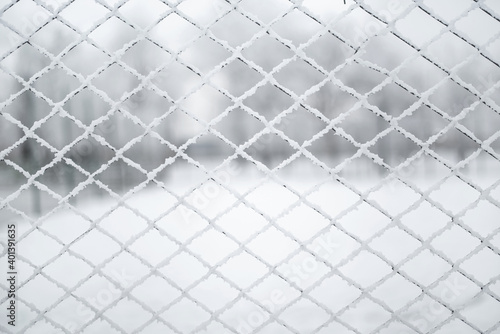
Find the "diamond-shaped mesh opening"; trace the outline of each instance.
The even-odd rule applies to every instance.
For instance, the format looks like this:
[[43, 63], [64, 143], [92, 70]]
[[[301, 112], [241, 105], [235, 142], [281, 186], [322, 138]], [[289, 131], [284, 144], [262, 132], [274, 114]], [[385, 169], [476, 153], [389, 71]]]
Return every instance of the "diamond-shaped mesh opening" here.
[[[450, 69], [460, 63], [465, 59], [469, 57], [473, 54], [474, 50], [472, 46], [464, 44], [462, 39], [458, 36], [450, 32], [445, 32], [435, 41], [431, 43], [427, 49], [430, 57], [441, 64]], [[453, 53], [450, 53], [450, 50], [453, 50]]]
[[89, 38], [100, 48], [107, 52], [112, 53], [117, 51], [123, 47], [123, 45], [129, 42], [136, 37], [136, 31], [131, 27], [125, 23], [121, 20], [115, 17], [111, 17], [105, 22], [101, 24], [94, 30], [89, 34]]
[[[26, 236], [18, 246], [18, 254], [27, 258], [29, 258], [32, 265], [40, 265], [44, 264], [58, 254], [61, 249], [61, 245], [39, 231], [33, 231]], [[44, 252], [40, 252], [40, 247], [43, 247]], [[34, 247], [34, 242], [36, 239], [36, 247]]]
[[454, 165], [471, 155], [475, 151], [479, 148], [479, 144], [462, 132], [455, 128], [452, 128], [437, 138], [431, 146], [431, 149], [442, 158]]
[[333, 276], [326, 279], [317, 287], [311, 291], [310, 295], [317, 301], [326, 306], [334, 312], [338, 312], [349, 305], [358, 298], [361, 293], [359, 289], [353, 286], [338, 276]]
[[37, 178], [38, 181], [45, 185], [50, 189], [60, 195], [65, 196], [72, 192], [75, 186], [80, 183], [86, 180], [88, 178], [73, 167], [69, 165], [64, 162], [60, 161], [47, 169], [45, 173]]
[[[488, 13], [480, 8], [475, 8], [467, 13], [467, 15], [459, 19], [456, 23], [457, 30], [461, 33], [462, 36], [475, 45], [482, 46], [500, 32], [500, 25], [498, 21]], [[483, 33], [477, 29], [479, 23], [479, 27], [488, 27], [488, 30]]]
[[[432, 246], [436, 249], [440, 251], [449, 259], [454, 262], [458, 261], [458, 260], [463, 258], [472, 252], [480, 243], [478, 239], [474, 237], [467, 231], [460, 227], [455, 226], [452, 228], [444, 232], [434, 239]], [[455, 242], [460, 241], [460, 246]]]
[[[378, 155], [385, 163], [392, 167], [394, 167], [398, 165], [406, 160], [411, 157], [420, 150], [420, 147], [412, 141], [400, 133], [396, 131], [391, 131], [385, 136], [379, 139], [370, 149], [373, 153]], [[397, 157], [398, 158], [394, 159], [394, 152], [397, 152]]]
[[136, 24], [141, 28], [145, 28], [149, 26], [154, 24], [161, 16], [161, 15], [171, 8], [168, 5], [158, 0], [131, 0], [126, 2], [120, 6], [119, 11], [126, 19], [129, 23]]
[[[250, 60], [259, 66], [263, 68], [266, 72], [270, 72], [272, 70], [286, 59], [293, 57], [293, 52], [285, 45], [277, 39], [266, 34], [261, 36], [250, 45], [245, 48], [242, 53], [245, 58]], [[271, 49], [274, 51], [263, 58], [261, 50], [265, 49]]]
[[140, 40], [128, 49], [122, 57], [122, 60], [128, 65], [139, 73], [146, 76], [159, 68], [165, 63], [171, 59], [171, 55], [157, 44], [148, 40]]
[[[489, 248], [484, 248], [467, 259], [461, 266], [464, 269], [468, 272], [472, 272], [472, 276], [477, 280], [482, 283], [488, 282], [499, 275], [500, 273], [499, 265], [500, 261], [500, 256], [494, 251]], [[481, 268], [479, 268], [479, 264], [484, 261], [491, 264], [491, 266], [484, 266]]]
[[315, 17], [323, 21], [323, 22], [327, 22], [331, 20], [336, 18], [341, 19], [343, 14], [345, 14], [350, 10], [341, 4], [335, 3], [322, 3], [312, 0], [307, 0], [303, 2], [303, 4], [305, 9], [311, 13]]
[[[406, 279], [399, 274], [396, 274], [388, 279], [377, 288], [373, 291], [373, 296], [379, 299], [388, 305], [390, 309], [396, 311], [402, 308], [407, 305], [421, 294], [421, 289], [417, 286]], [[394, 291], [400, 292], [396, 294], [390, 293]]]
[[[365, 47], [366, 52], [362, 57], [362, 58], [391, 71], [400, 66], [409, 58], [415, 56], [415, 50], [404, 41], [400, 39], [391, 33], [386, 33], [379, 36], [375, 36], [371, 38]], [[397, 55], [390, 51], [395, 49], [398, 49]]]
[[92, 173], [99, 169], [103, 165], [108, 163], [115, 155], [114, 151], [110, 148], [101, 144], [93, 138], [82, 140], [72, 146], [65, 156], [70, 159], [74, 162], [79, 166], [88, 172]]
[[[340, 126], [347, 134], [353, 137], [354, 141], [364, 143], [372, 140], [381, 132], [387, 129], [390, 125], [382, 117], [367, 109], [363, 108], [350, 113], [342, 122]], [[357, 131], [354, 129], [361, 129], [363, 131]]]
[[409, 212], [402, 220], [402, 223], [414, 233], [421, 238], [426, 239], [433, 235], [446, 225], [450, 220], [452, 219], [428, 202], [423, 202], [414, 209]]
[[314, 140], [311, 145], [307, 148], [316, 158], [325, 163], [328, 167], [333, 168], [344, 162], [346, 158], [353, 156], [356, 153], [357, 149], [351, 142], [334, 131], [330, 130], [319, 138]]
[[500, 213], [499, 208], [494, 205], [489, 201], [481, 200], [476, 206], [468, 210], [463, 216], [462, 221], [468, 226], [475, 232], [484, 237], [491, 235], [499, 225], [493, 219]]
[[[61, 209], [48, 217], [41, 222], [41, 229], [48, 232], [63, 242], [63, 243], [68, 244], [76, 240], [82, 234], [86, 232], [90, 226], [91, 222], [85, 218], [75, 213], [67, 214], [65, 215], [64, 209]], [[67, 224], [66, 218], [71, 219], [71, 224]]]
[[320, 82], [323, 77], [319, 71], [318, 71], [308, 63], [302, 60], [296, 60], [289, 63], [283, 68], [275, 75], [276, 80], [285, 88], [291, 90], [294, 94], [299, 95], [304, 94], [307, 90], [316, 85]]
[[[231, 10], [231, 11], [218, 20], [217, 22], [210, 27], [211, 32], [220, 40], [226, 43], [232, 47], [238, 47], [249, 40], [260, 30], [258, 25], [253, 22], [237, 11]], [[230, 30], [235, 29], [239, 30], [239, 34], [232, 34]]]
[[[425, 250], [417, 255], [412, 259], [404, 264], [401, 269], [405, 273], [411, 276], [413, 280], [420, 284], [424, 286], [428, 286], [433, 283], [443, 275], [450, 269], [450, 264], [441, 257], [435, 254], [428, 250]], [[425, 263], [426, 270], [422, 270], [422, 264]]]
[[[0, 220], [16, 225], [17, 332], [116, 333], [370, 333], [494, 333], [498, 330], [500, 247], [498, 218], [500, 213], [500, 119], [499, 100], [500, 8], [494, 0], [477, 1], [282, 0], [258, 1], [148, 0], [25, 0], [0, 3]], [[14, 333], [11, 327], [1, 323], [0, 332]]]
[[[273, 30], [284, 39], [290, 41], [297, 46], [309, 41], [313, 35], [321, 31], [321, 25], [315, 20], [298, 9], [294, 9], [288, 13], [276, 23], [273, 26]], [[300, 29], [298, 24], [295, 23], [300, 22]]]
[[[88, 261], [95, 265], [102, 263], [107, 259], [108, 259], [118, 252], [120, 248], [118, 244], [104, 234], [96, 230], [93, 230], [86, 234], [85, 237], [79, 240], [71, 246], [71, 250], [80, 255], [85, 257]], [[89, 243], [93, 245], [89, 248]]]
[[88, 125], [93, 122], [100, 118], [108, 113], [110, 109], [110, 105], [104, 101], [103, 101], [101, 97], [87, 88], [81, 90], [75, 95], [70, 98], [63, 106], [64, 110], [84, 124]]
[[[120, 66], [116, 64], [114, 64], [104, 70], [104, 72], [100, 73], [98, 77], [92, 80], [92, 82], [96, 87], [104, 92], [108, 97], [116, 102], [117, 101], [123, 98], [123, 95], [130, 92], [139, 82], [137, 78], [132, 74]], [[115, 84], [111, 84], [112, 81]]]
[[125, 331], [132, 331], [136, 330], [149, 320], [151, 318], [151, 314], [148, 312], [136, 302], [127, 299], [123, 299], [116, 305], [107, 311], [103, 316], [109, 317], [113, 322], [118, 324], [121, 329]]
[[[384, 208], [390, 216], [396, 216], [401, 213], [410, 208], [412, 204], [416, 203], [416, 201], [420, 199], [420, 195], [404, 183], [398, 180], [387, 180], [383, 186], [376, 190], [370, 193], [369, 198]], [[397, 202], [393, 200], [393, 196], [398, 196], [399, 200]]]
[[215, 41], [205, 36], [203, 36], [192, 42], [181, 54], [181, 59], [204, 73], [207, 73], [211, 71], [225, 60], [230, 57], [231, 53], [226, 49]]
[[458, 74], [466, 83], [471, 85], [481, 93], [484, 93], [490, 89], [493, 85], [499, 81], [500, 77], [500, 70], [491, 61], [484, 57], [475, 57], [465, 64], [458, 73]]
[[500, 128], [500, 114], [494, 110], [483, 103], [481, 103], [472, 110], [465, 118], [460, 121], [460, 123], [473, 132], [478, 139], [484, 141], [488, 139], [493, 135], [497, 133]]
[[[487, 189], [493, 186], [495, 182], [497, 182], [500, 177], [497, 175], [490, 173], [490, 170], [495, 170], [500, 167], [500, 163], [498, 160], [491, 156], [491, 154], [484, 151], [481, 151], [478, 156], [461, 169], [464, 175], [470, 176], [481, 171], [485, 177], [480, 180], [475, 181], [474, 184], [482, 189]], [[483, 166], [488, 166], [488, 168], [484, 168]]]
[[306, 54], [313, 59], [325, 70], [330, 71], [334, 69], [338, 66], [342, 64], [343, 62], [350, 54], [344, 54], [343, 44], [338, 38], [331, 34], [325, 34], [317, 39], [311, 44], [306, 48]]
[[221, 0], [217, 0], [209, 3], [201, 0], [188, 0], [190, 1], [185, 1], [179, 4], [177, 8], [181, 9], [182, 13], [186, 15], [186, 17], [200, 25], [204, 26], [208, 25], [214, 21], [219, 19], [230, 11], [230, 4], [225, 2]]
[[380, 165], [372, 158], [362, 154], [361, 156], [346, 160], [342, 165], [342, 169], [340, 173], [341, 176], [348, 181], [348, 184], [352, 184], [354, 188], [351, 189], [363, 192], [375, 187], [382, 179], [390, 174], [389, 170], [385, 167]]
[[[258, 260], [254, 257], [250, 255], [246, 252], [244, 252], [228, 260], [220, 269], [221, 273], [227, 278], [234, 282], [238, 286], [242, 288], [246, 288], [255, 282], [262, 277], [267, 273], [267, 268], [265, 264]], [[250, 275], [242, 274], [248, 268], [242, 267], [243, 264], [250, 267]]]
[[[73, 71], [79, 74], [84, 76], [95, 75], [96, 70], [102, 67], [109, 59], [105, 52], [92, 45], [90, 42], [85, 41], [72, 48], [69, 52], [64, 55], [61, 60], [63, 64]], [[89, 63], [85, 63], [81, 61], [81, 57], [92, 59], [93, 61]]]
[[[223, 215], [216, 222], [225, 232], [230, 234], [240, 241], [246, 240], [261, 229], [267, 224], [265, 219], [261, 216], [255, 211], [241, 204]], [[236, 220], [239, 209], [245, 212], [245, 216], [244, 223], [240, 223]]]
[[[288, 141], [284, 140], [279, 136], [275, 134], [266, 134], [262, 136], [245, 151], [254, 159], [271, 169], [275, 168], [279, 165], [286, 159], [290, 157], [295, 151], [289, 144]], [[281, 150], [276, 149], [276, 147], [281, 147]]]
[[38, 51], [32, 46], [28, 44], [24, 44], [4, 59], [3, 59], [1, 63], [5, 69], [9, 71], [16, 74], [26, 81], [28, 81], [36, 74], [41, 70], [50, 64], [50, 60]]
[[[289, 138], [295, 141], [300, 144], [302, 144], [306, 141], [312, 139], [312, 137], [323, 129], [326, 124], [316, 116], [309, 111], [302, 107], [300, 107], [295, 110], [282, 119], [281, 119], [279, 124], [276, 125], [276, 129], [283, 131]], [[296, 124], [308, 124], [308, 126], [301, 129], [299, 133], [296, 128], [297, 128]]]
[[235, 151], [227, 145], [222, 145], [223, 141], [219, 138], [212, 134], [208, 134], [198, 139], [195, 143], [188, 146], [186, 153], [187, 155], [206, 166], [220, 163], [224, 160], [231, 154]]
[[232, 142], [237, 145], [243, 144], [253, 137], [258, 132], [263, 129], [264, 125], [257, 119], [244, 110], [237, 108], [238, 109], [231, 110], [227, 116], [222, 119], [223, 120], [214, 127], [219, 131], [228, 139]]
[[[324, 325], [329, 318], [328, 313], [314, 303], [306, 299], [301, 299], [296, 303], [292, 305], [285, 310], [280, 317], [280, 319], [293, 328], [295, 328], [299, 331], [304, 332], [313, 331], [317, 330], [320, 326]], [[301, 321], [299, 314], [302, 316], [306, 316], [308, 320], [307, 322]], [[304, 314], [305, 311], [308, 314]]]
[[[160, 165], [164, 164], [167, 159], [175, 156], [175, 152], [170, 149], [167, 145], [163, 143], [157, 138], [151, 135], [147, 135], [138, 142], [124, 153], [124, 156], [138, 163], [142, 167], [147, 170], [157, 169]], [[159, 151], [162, 154], [158, 154]]]
[[55, 102], [59, 102], [66, 98], [68, 94], [77, 88], [80, 84], [76, 78], [67, 74], [63, 69], [59, 68], [55, 68], [50, 70], [39, 78], [36, 81], [33, 86], [35, 89], [39, 91], [52, 101]]
[[293, 105], [293, 99], [288, 94], [276, 86], [269, 83], [266, 84], [261, 86], [250, 96], [244, 100], [244, 104], [249, 107], [255, 112], [263, 116], [268, 120], [272, 120], [276, 116]]
[[[365, 94], [371, 91], [385, 79], [385, 76], [379, 72], [367, 67], [361, 65], [357, 63], [347, 65], [338, 72], [338, 77], [342, 82], [343, 84], [361, 94]], [[358, 80], [359, 77], [363, 77], [363, 80]]]
[[122, 242], [128, 241], [133, 237], [137, 235], [147, 227], [146, 223], [143, 219], [139, 217], [129, 209], [122, 208], [118, 208], [102, 219], [100, 223], [100, 227], [105, 231], [109, 233]]
[[[416, 90], [420, 93], [430, 90], [432, 88], [446, 77], [446, 73], [441, 69], [435, 65], [432, 61], [421, 56], [414, 58], [409, 58], [398, 74], [398, 77], [408, 85]], [[421, 71], [427, 75], [424, 76], [418, 75], [419, 71]]]
[[[70, 144], [78, 137], [83, 134], [83, 130], [76, 125], [75, 122], [67, 117], [62, 117], [58, 115], [54, 115], [48, 120], [38, 129], [34, 132], [44, 138], [49, 144], [57, 149], [61, 149], [65, 146]], [[60, 132], [53, 131], [53, 129], [60, 129]]]
[[182, 108], [195, 119], [207, 122], [211, 121], [232, 105], [231, 100], [223, 93], [217, 89], [208, 85], [204, 85], [189, 96], [185, 100], [182, 104]]
[[[462, 112], [477, 100], [471, 93], [461, 86], [454, 82], [450, 80], [446, 80], [433, 94], [430, 98], [430, 102], [437, 106], [440, 110], [444, 112], [451, 117], [456, 116]], [[449, 103], [450, 99], [455, 102]]]
[[37, 170], [41, 168], [53, 159], [53, 154], [47, 147], [43, 146], [38, 142], [34, 139], [28, 138], [24, 140], [8, 154], [6, 158], [15, 163], [21, 168], [28, 173], [33, 174], [37, 172]]
[[[163, 118], [157, 126], [153, 130], [157, 133], [164, 139], [178, 146], [184, 145], [189, 140], [196, 136], [204, 128], [200, 122], [193, 118], [193, 115], [189, 115], [185, 112], [180, 110], [176, 110], [165, 116], [164, 113], [161, 117]], [[172, 126], [177, 122], [183, 124], [182, 127], [176, 127]]]
[[143, 89], [131, 95], [127, 100], [123, 101], [122, 108], [124, 109], [130, 114], [137, 117], [146, 124], [150, 123], [154, 120], [163, 116], [167, 112], [168, 112], [173, 105], [168, 99], [150, 89]]
[[201, 84], [199, 76], [191, 69], [176, 62], [161, 70], [153, 79], [152, 83], [160, 89], [165, 95], [174, 100], [178, 100], [188, 95], [199, 85]]
[[[16, 97], [8, 106], [3, 109], [5, 114], [9, 114], [17, 120], [24, 126], [31, 128], [34, 124], [34, 123], [47, 116], [51, 112], [51, 108], [49, 104], [44, 100], [31, 91], [26, 91]], [[32, 108], [35, 104], [38, 108]]]
[[[82, 276], [84, 277], [90, 274], [93, 268], [87, 264], [82, 260], [68, 254], [69, 253], [64, 253], [48, 266], [45, 268], [44, 272], [67, 288], [71, 288], [77, 285], [78, 281], [80, 281]], [[74, 270], [70, 276], [65, 273], [65, 268], [69, 267], [74, 266], [75, 272]]]
[[[152, 309], [157, 311], [172, 303], [173, 301], [181, 295], [181, 292], [170, 284], [162, 277], [158, 275], [153, 275], [148, 277], [145, 281], [133, 290], [132, 293], [135, 297], [148, 296], [151, 300], [150, 306]], [[152, 289], [153, 286], [156, 289]]]
[[461, 312], [465, 318], [477, 327], [482, 331], [487, 331], [491, 329], [496, 326], [495, 322], [491, 316], [499, 311], [500, 309], [498, 301], [494, 298], [486, 294], [481, 294], [478, 299], [482, 301], [481, 306], [477, 309], [469, 306]]
[[440, 181], [449, 176], [451, 170], [444, 163], [435, 158], [425, 154], [421, 154], [418, 158], [411, 158], [412, 162], [404, 164], [398, 168], [397, 174], [402, 181], [408, 184], [409, 183], [413, 184], [416, 190], [425, 191], [435, 186]]
[[[370, 332], [380, 326], [390, 318], [390, 313], [385, 310], [380, 306], [372, 301], [367, 299], [363, 299], [352, 308], [343, 313], [341, 317], [343, 321], [344, 321], [351, 326], [362, 332]], [[357, 319], [363, 314], [374, 314], [376, 320], [372, 321], [360, 321]]]
[[391, 116], [396, 117], [400, 116], [406, 110], [415, 103], [417, 99], [411, 94], [408, 91], [393, 83], [392, 83], [385, 86], [379, 91], [370, 96], [368, 100], [373, 106], [377, 106], [380, 110]]
[[209, 310], [213, 312], [219, 310], [223, 308], [229, 303], [233, 301], [238, 294], [238, 290], [231, 287], [224, 279], [216, 277], [215, 275], [212, 275], [192, 289], [190, 292], [193, 297], [202, 304], [206, 306]]
[[59, 299], [63, 295], [64, 291], [46, 278], [41, 275], [37, 275], [34, 279], [29, 282], [20, 289], [19, 294], [20, 298], [25, 298], [31, 294], [35, 294], [39, 297], [33, 301], [33, 305], [37, 311], [42, 312]]
[[419, 328], [423, 331], [428, 331], [432, 328], [437, 327], [441, 327], [446, 321], [450, 319], [451, 311], [442, 304], [429, 297], [425, 296], [411, 305], [403, 314], [403, 318], [410, 320], [413, 314], [421, 312], [426, 309], [431, 308], [435, 309], [436, 314], [433, 318], [428, 320], [425, 324], [423, 323], [419, 324]]
[[[103, 138], [108, 143], [102, 146], [107, 146], [111, 145], [112, 149], [120, 149], [129, 144], [130, 142], [144, 133], [144, 129], [130, 118], [124, 115], [124, 113], [115, 113], [104, 120], [101, 118], [99, 123], [96, 127], [95, 134]], [[126, 127], [127, 131], [120, 131]]]
[[344, 90], [346, 89], [328, 82], [323, 85], [315, 92], [309, 95], [306, 100], [309, 106], [310, 106], [317, 110], [330, 119], [335, 119], [352, 109], [358, 100], [353, 96]]
[[[24, 38], [27, 38], [47, 22], [51, 14], [46, 10], [34, 1], [30, 0], [21, 0], [5, 8], [2, 12], [2, 19], [8, 24], [21, 33]], [[29, 17], [33, 19], [26, 21], [21, 18]]]
[[176, 52], [178, 52], [183, 49], [200, 35], [200, 31], [185, 19], [174, 13], [172, 13], [162, 20], [151, 30], [150, 35], [152, 39], [169, 50]]
[[441, 117], [437, 112], [426, 106], [422, 105], [415, 110], [409, 115], [404, 117], [399, 121], [399, 125], [404, 129], [413, 135], [420, 140], [424, 142], [428, 141], [432, 137], [438, 134], [448, 123], [448, 122]]
[[284, 15], [290, 9], [291, 5], [289, 1], [284, 0], [280, 0], [270, 3], [266, 6], [262, 6], [260, 3], [250, 0], [243, 0], [240, 5], [244, 10], [247, 13], [251, 14], [261, 21], [266, 24], [270, 23], [270, 22], [279, 18]]
[[[401, 33], [404, 39], [414, 46], [420, 48], [429, 42], [443, 30], [444, 26], [439, 22], [430, 16], [430, 15], [420, 8], [415, 8], [407, 15], [405, 17], [398, 20], [395, 25], [397, 32]], [[417, 33], [412, 27], [415, 25], [419, 25], [422, 29], [422, 33]]]
[[[371, 206], [365, 203], [363, 203], [352, 210], [346, 215], [339, 219], [339, 222], [346, 231], [360, 239], [366, 240], [373, 236], [389, 223], [389, 218]], [[368, 215], [370, 219], [366, 221], [362, 221], [360, 218]]]
[[[443, 209], [456, 213], [460, 211], [477, 200], [479, 195], [479, 191], [474, 186], [467, 183], [455, 176], [449, 178], [440, 185], [441, 186], [431, 193], [430, 198], [442, 206]], [[453, 194], [449, 194], [448, 192], [453, 189], [459, 193]]]
[[[357, 7], [351, 11], [337, 17], [334, 16], [333, 20], [336, 21], [334, 27], [335, 31], [350, 44], [345, 45], [347, 50], [349, 46], [356, 48], [371, 38], [384, 27], [377, 19], [361, 8]], [[320, 3], [315, 5], [316, 12], [321, 11], [323, 6]], [[357, 26], [356, 22], [360, 22], [362, 26]], [[314, 1], [310, 2], [314, 4]], [[364, 28], [365, 26], [370, 28]]]
[[215, 85], [227, 91], [232, 95], [236, 97], [239, 97], [255, 86], [262, 79], [261, 75], [250, 67], [240, 59], [236, 59], [222, 68], [217, 74], [215, 74], [211, 80]]
[[[289, 237], [285, 235], [280, 231], [273, 227], [271, 227], [264, 232], [260, 234], [248, 244], [248, 248], [257, 255], [261, 258], [267, 263], [274, 265], [283, 261], [288, 255], [288, 254], [297, 249], [298, 244]], [[274, 243], [280, 244], [280, 247], [274, 252], [269, 252], [269, 247], [275, 247], [269, 243], [272, 239]]]
[[100, 20], [104, 18], [108, 12], [106, 8], [94, 1], [90, 0], [77, 0], [75, 1], [71, 1], [67, 7], [65, 7], [59, 15], [64, 19], [67, 23], [71, 27], [77, 31], [87, 31], [93, 26]]
[[[97, 176], [97, 180], [102, 182], [109, 187], [112, 191], [119, 192], [123, 192], [138, 185], [142, 183], [146, 180], [146, 176], [139, 170], [135, 167], [132, 167], [122, 159], [118, 159], [110, 165], [106, 167], [106, 169]], [[127, 175], [127, 179], [126, 184], [121, 184], [120, 181], [123, 177], [122, 175]]]
[[442, 4], [438, 1], [432, 0], [426, 2], [430, 9], [432, 9], [433, 13], [436, 15], [449, 22], [450, 21], [461, 16], [471, 5], [471, 1], [467, 0], [468, 1], [462, 1], [458, 2], [455, 6], [451, 7], [446, 6], [447, 3]]
[[78, 34], [73, 30], [59, 20], [54, 19], [33, 35], [32, 40], [35, 44], [42, 47], [49, 52], [54, 55], [58, 55], [71, 44], [75, 42], [78, 38]]

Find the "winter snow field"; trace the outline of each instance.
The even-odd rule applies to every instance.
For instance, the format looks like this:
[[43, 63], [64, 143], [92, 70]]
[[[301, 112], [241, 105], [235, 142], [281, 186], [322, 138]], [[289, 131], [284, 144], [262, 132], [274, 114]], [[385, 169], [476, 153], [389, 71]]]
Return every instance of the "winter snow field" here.
[[180, 171], [165, 184], [169, 192], [157, 185], [143, 188], [122, 200], [110, 197], [93, 198], [54, 212], [34, 224], [17, 220], [18, 246], [18, 328], [20, 332], [43, 334], [68, 332], [97, 333], [311, 333], [401, 333], [428, 332], [440, 327], [439, 333], [473, 333], [471, 326], [484, 333], [496, 325], [500, 311], [498, 299], [500, 285], [499, 226], [500, 210], [497, 205], [500, 197], [497, 174], [485, 173], [474, 178], [477, 190], [455, 176], [443, 179], [439, 187], [429, 188], [436, 180], [417, 176], [411, 180], [419, 193], [401, 182], [386, 180], [381, 187], [369, 192], [380, 180], [368, 177], [349, 184], [330, 179], [289, 175], [285, 187], [279, 180], [263, 179], [242, 169], [236, 177], [208, 181], [184, 198], [186, 176]]

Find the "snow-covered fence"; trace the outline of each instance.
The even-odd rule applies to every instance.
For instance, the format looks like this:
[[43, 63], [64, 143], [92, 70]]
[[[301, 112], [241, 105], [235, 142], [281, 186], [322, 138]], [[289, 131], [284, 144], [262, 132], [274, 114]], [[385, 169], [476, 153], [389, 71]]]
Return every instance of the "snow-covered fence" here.
[[[500, 329], [500, 11], [498, 0], [169, 0], [0, 0], [0, 231], [15, 224], [17, 254], [16, 327], [0, 322], [0, 331], [8, 333], [434, 333], [497, 333]], [[2, 273], [7, 266], [9, 243], [2, 237]], [[13, 299], [8, 294], [0, 300], [4, 311]], [[2, 278], [0, 287], [7, 292], [12, 287]]]

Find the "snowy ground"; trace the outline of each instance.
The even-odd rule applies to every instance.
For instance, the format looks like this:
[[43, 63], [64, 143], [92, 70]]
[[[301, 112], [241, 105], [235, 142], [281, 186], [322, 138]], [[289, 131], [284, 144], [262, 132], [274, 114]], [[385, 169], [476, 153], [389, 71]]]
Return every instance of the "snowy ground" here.
[[[287, 183], [296, 193], [273, 181], [262, 184], [241, 200], [214, 183], [208, 183], [186, 198], [186, 205], [179, 205], [179, 199], [157, 187], [145, 188], [121, 204], [110, 198], [89, 200], [76, 206], [77, 211], [61, 210], [49, 216], [34, 231], [28, 223], [17, 222], [18, 235], [23, 236], [18, 245], [19, 271], [18, 331], [38, 320], [26, 333], [46, 334], [63, 332], [55, 323], [73, 333], [84, 327], [83, 333], [115, 333], [118, 326], [126, 333], [286, 333], [349, 333], [353, 332], [414, 333], [405, 323], [424, 333], [442, 325], [439, 334], [474, 333], [464, 321], [483, 333], [497, 326], [500, 313], [500, 255], [500, 209], [479, 192], [453, 176], [429, 195], [432, 204], [401, 183], [393, 182], [370, 194], [365, 202], [354, 191], [334, 180], [308, 191], [321, 180], [313, 178], [291, 178], [294, 182]], [[244, 173], [233, 179], [223, 179], [225, 185], [243, 193], [259, 184], [258, 176]], [[495, 175], [483, 175], [479, 184], [486, 189], [495, 183]], [[424, 189], [435, 180], [414, 178], [413, 183]], [[374, 179], [366, 179], [355, 184], [359, 190], [374, 185]], [[168, 183], [173, 193], [182, 192], [183, 181]], [[496, 184], [489, 194], [493, 200], [500, 201], [500, 187]], [[458, 310], [450, 321], [451, 310]], [[483, 292], [477, 285], [486, 285]]]

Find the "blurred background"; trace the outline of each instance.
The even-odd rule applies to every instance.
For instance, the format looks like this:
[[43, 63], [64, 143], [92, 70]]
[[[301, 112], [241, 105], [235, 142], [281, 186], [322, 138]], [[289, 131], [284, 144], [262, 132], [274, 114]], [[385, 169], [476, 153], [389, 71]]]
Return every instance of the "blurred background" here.
[[[387, 167], [396, 167], [419, 152], [425, 144], [452, 167], [480, 149], [480, 143], [486, 141], [500, 129], [498, 87], [492, 88], [500, 78], [499, 60], [498, 19], [479, 8], [463, 13], [459, 11], [472, 1], [461, 1], [456, 10], [449, 13], [450, 6], [429, 0], [423, 2], [436, 12], [440, 23], [418, 8], [411, 9], [412, 2], [370, 1], [354, 7], [353, 2], [308, 0], [299, 2], [271, 1], [264, 6], [256, 0], [235, 2], [191, 0], [179, 3], [154, 0], [125, 2], [78, 0], [68, 5], [68, 1], [3, 0], [0, 30], [0, 79], [2, 89], [0, 127], [0, 169], [2, 198], [25, 183], [29, 177], [44, 168], [36, 180], [64, 196], [87, 178], [86, 171], [118, 193], [126, 191], [146, 180], [145, 172], [155, 171], [157, 180], [166, 180], [180, 167], [193, 167], [179, 151], [211, 170], [229, 157], [235, 159], [238, 146], [254, 160], [239, 157], [238, 163], [251, 167], [257, 163], [273, 170], [302, 147], [319, 160], [313, 163], [333, 170], [340, 175], [372, 176], [389, 174]], [[58, 204], [47, 194], [32, 185], [9, 204], [31, 214], [44, 212]], [[473, 163], [460, 166], [463, 171], [498, 172], [498, 160], [482, 150]], [[437, 173], [443, 164], [426, 153], [405, 172]], [[71, 194], [71, 200], [104, 191], [91, 183], [88, 191]], [[289, 165], [299, 171], [312, 161], [303, 155]], [[362, 145], [369, 142], [367, 149], [381, 159], [386, 167], [360, 152]], [[58, 153], [83, 169], [79, 170], [65, 160], [49, 166]], [[445, 22], [458, 19], [454, 31], [442, 30]], [[500, 152], [499, 139], [488, 142], [496, 153]], [[268, 121], [280, 134], [264, 132]], [[394, 27], [387, 28], [382, 22], [396, 20]], [[341, 165], [347, 159], [354, 156], [351, 164]], [[118, 150], [124, 156], [113, 160]], [[399, 129], [390, 129], [395, 120]], [[366, 6], [380, 21], [362, 7]], [[32, 130], [37, 137], [26, 136]], [[499, 7], [490, 0], [488, 6]]]

